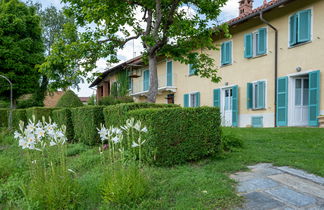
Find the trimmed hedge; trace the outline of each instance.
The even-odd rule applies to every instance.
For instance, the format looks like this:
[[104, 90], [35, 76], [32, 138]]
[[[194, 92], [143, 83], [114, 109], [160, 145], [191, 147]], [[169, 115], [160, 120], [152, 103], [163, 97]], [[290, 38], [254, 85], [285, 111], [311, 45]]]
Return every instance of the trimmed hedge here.
[[26, 109], [14, 109], [12, 113], [12, 117], [13, 127], [14, 129], [18, 129], [19, 127], [20, 121], [22, 121], [26, 124], [27, 122]]
[[53, 118], [52, 117], [52, 111], [53, 111], [57, 108], [52, 108], [36, 107], [32, 107], [34, 108], [30, 108], [26, 109], [26, 114], [27, 120], [32, 119], [32, 116], [35, 115], [36, 121], [42, 121], [42, 117], [44, 116], [46, 121], [48, 121], [49, 117]]
[[56, 107], [65, 108], [79, 107], [83, 106], [83, 104], [79, 98], [72, 90], [67, 90], [59, 100], [56, 105]]
[[99, 125], [104, 123], [103, 108], [102, 106], [83, 106], [85, 107], [73, 108], [71, 109], [72, 115], [72, 119], [74, 130], [74, 139], [85, 144], [89, 145], [93, 145], [99, 143], [100, 141], [97, 129], [101, 126]]
[[70, 142], [71, 141], [72, 141], [74, 137], [74, 130], [72, 121], [72, 117], [71, 110], [67, 108], [62, 108], [64, 109], [54, 110], [52, 113], [54, 123], [55, 122], [60, 126], [65, 125], [66, 127], [66, 136]]
[[147, 141], [142, 149], [149, 157], [153, 152], [154, 158], [149, 159], [154, 160], [153, 164], [160, 166], [170, 166], [184, 163], [188, 161], [196, 161], [206, 157], [212, 156], [221, 151], [221, 142], [220, 113], [218, 108], [210, 107], [202, 107], [198, 108], [183, 108], [151, 109], [144, 109], [128, 112], [128, 117], [132, 117], [137, 120], [141, 120], [143, 125], [147, 126], [148, 130], [147, 137]]
[[0, 108], [0, 127], [8, 127], [8, 109]]
[[130, 111], [139, 109], [156, 108], [171, 108], [180, 107], [179, 105], [169, 104], [162, 104], [142, 103], [123, 103], [125, 104], [120, 104], [109, 106], [103, 109], [105, 122], [106, 127], [115, 126], [120, 126], [124, 124], [127, 119], [128, 118], [126, 114]]

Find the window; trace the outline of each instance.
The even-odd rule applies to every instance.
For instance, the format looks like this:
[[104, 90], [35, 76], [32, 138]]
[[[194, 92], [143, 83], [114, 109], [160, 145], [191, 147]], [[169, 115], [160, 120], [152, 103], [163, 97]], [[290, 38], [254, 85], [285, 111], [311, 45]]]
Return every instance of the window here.
[[221, 64], [222, 66], [232, 64], [232, 41], [228, 41], [223, 43], [222, 42], [221, 49]]
[[289, 46], [293, 46], [310, 41], [311, 39], [311, 24], [312, 26], [311, 20], [312, 14], [312, 10], [309, 9], [307, 10], [300, 11], [296, 13], [289, 17], [289, 27], [290, 31], [289, 38]]
[[244, 57], [246, 58], [250, 58], [255, 57], [266, 54], [267, 52], [267, 29], [265, 28], [261, 28], [253, 33], [245, 34], [244, 39]]
[[149, 84], [150, 86], [149, 81], [149, 70], [145, 70], [143, 73], [143, 91], [147, 91], [149, 88]]
[[264, 109], [265, 107], [266, 85], [265, 81], [256, 81], [258, 82], [248, 83], [247, 86], [247, 105], [248, 109]]
[[167, 77], [166, 86], [172, 86], [173, 82], [173, 65], [172, 61], [168, 61], [167, 64]]
[[188, 65], [189, 69], [189, 76], [195, 75], [196, 74], [196, 70], [197, 69], [193, 68], [193, 64], [190, 64]]
[[184, 107], [199, 107], [200, 105], [200, 93], [198, 92], [194, 93], [186, 94], [184, 96]]

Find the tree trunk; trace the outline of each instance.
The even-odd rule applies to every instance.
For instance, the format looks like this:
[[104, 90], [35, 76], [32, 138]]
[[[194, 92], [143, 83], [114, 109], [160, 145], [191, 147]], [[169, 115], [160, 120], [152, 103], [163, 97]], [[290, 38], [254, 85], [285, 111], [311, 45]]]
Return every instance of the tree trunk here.
[[157, 57], [156, 53], [149, 55], [149, 63], [150, 81], [149, 90], [147, 100], [150, 103], [155, 103], [156, 101], [156, 97], [158, 93], [158, 83], [157, 66]]

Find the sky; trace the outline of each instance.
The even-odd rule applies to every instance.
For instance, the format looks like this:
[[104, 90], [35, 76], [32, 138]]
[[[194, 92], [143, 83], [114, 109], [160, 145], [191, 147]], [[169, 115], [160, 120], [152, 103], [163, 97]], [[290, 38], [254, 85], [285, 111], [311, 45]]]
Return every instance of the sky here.
[[[137, 40], [133, 42], [130, 42], [125, 46], [123, 50], [118, 51], [119, 59], [122, 61], [120, 62], [125, 61], [134, 57], [140, 55], [142, 48], [141, 44], [139, 40]], [[238, 16], [238, 11], [239, 13], [238, 6], [239, 6], [238, 1], [240, 0], [229, 0], [222, 10], [222, 13], [220, 17], [219, 16], [219, 21], [223, 22], [229, 20]], [[80, 86], [80, 90], [73, 90], [81, 97], [86, 97], [95, 94], [95, 90], [90, 88], [88, 83], [84, 83], [79, 85]], [[43, 7], [47, 7], [52, 5], [58, 8], [62, 8], [63, 4], [62, 5], [61, 0], [34, 0], [32, 1], [42, 3]], [[107, 65], [104, 59], [102, 59], [97, 62], [97, 69], [93, 70], [96, 72], [103, 72], [106, 68], [107, 70]], [[258, 6], [262, 5], [263, 1], [264, 0], [254, 0], [254, 7], [258, 7]], [[28, 0], [21, 0], [25, 2]]]

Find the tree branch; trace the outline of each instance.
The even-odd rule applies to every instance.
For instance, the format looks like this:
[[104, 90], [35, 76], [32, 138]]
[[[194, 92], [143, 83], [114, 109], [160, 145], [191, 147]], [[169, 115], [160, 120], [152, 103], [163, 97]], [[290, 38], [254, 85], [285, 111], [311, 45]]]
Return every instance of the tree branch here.
[[161, 0], [156, 0], [156, 20], [154, 28], [153, 35], [156, 39], [157, 38], [159, 29], [161, 24], [162, 18], [161, 4]]
[[130, 37], [129, 37], [123, 40], [118, 40], [118, 38], [111, 38], [103, 40], [99, 40], [98, 43], [101, 44], [111, 41], [117, 42], [118, 43], [118, 47], [124, 47], [125, 44], [130, 41], [134, 39], [136, 39], [140, 37], [140, 36], [144, 34], [142, 33], [140, 33], [134, 36]]

